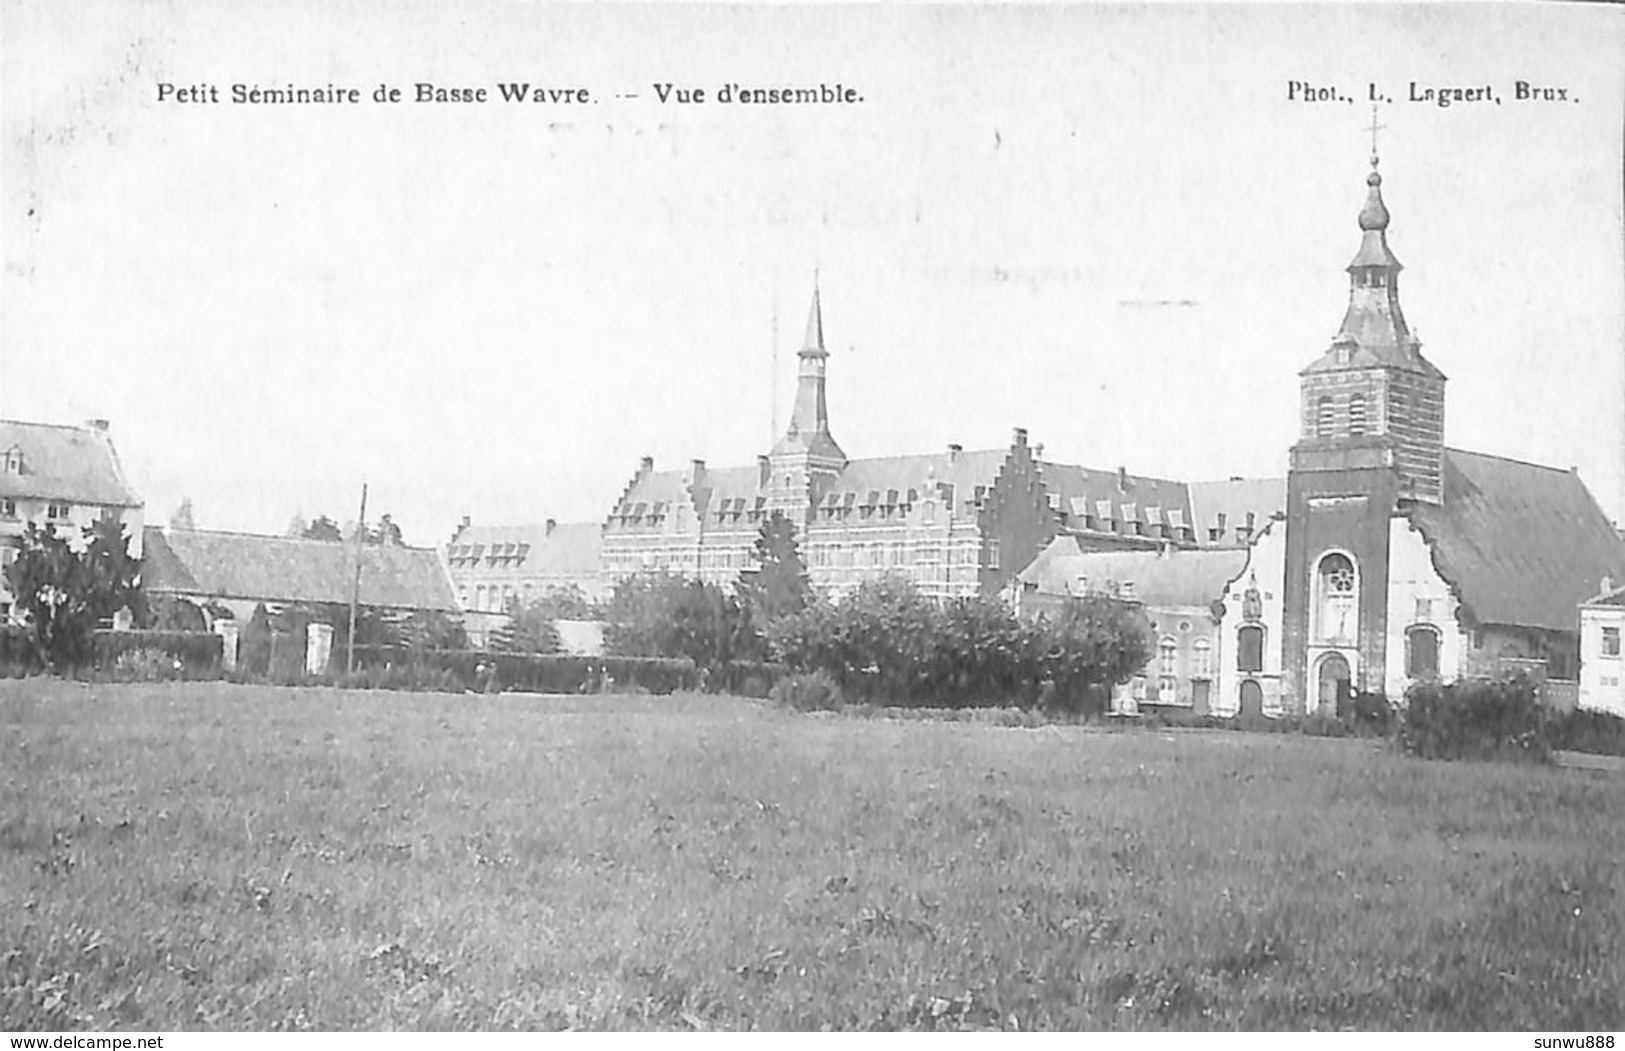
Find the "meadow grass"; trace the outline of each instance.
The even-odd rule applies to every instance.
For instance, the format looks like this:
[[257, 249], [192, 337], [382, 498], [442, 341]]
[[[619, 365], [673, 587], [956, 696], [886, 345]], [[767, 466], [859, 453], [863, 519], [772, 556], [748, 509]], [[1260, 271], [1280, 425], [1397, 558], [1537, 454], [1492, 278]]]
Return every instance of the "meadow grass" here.
[[1625, 1027], [1625, 777], [1530, 766], [1425, 763], [1369, 742], [1221, 732], [1108, 732], [800, 715], [733, 698], [448, 696], [188, 684], [102, 687], [30, 679], [0, 688], [0, 1029], [1033, 1028], [1597, 1030]]

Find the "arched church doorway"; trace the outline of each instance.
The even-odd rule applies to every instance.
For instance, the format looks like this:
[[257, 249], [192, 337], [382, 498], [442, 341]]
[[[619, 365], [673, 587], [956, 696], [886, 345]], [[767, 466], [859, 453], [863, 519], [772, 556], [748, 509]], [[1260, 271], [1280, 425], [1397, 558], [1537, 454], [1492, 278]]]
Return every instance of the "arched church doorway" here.
[[1240, 693], [1240, 715], [1242, 719], [1256, 719], [1262, 717], [1262, 692], [1260, 684], [1256, 680], [1248, 679], [1241, 682]]
[[1331, 653], [1322, 658], [1317, 676], [1319, 710], [1326, 714], [1337, 714], [1351, 693], [1351, 672], [1347, 661], [1341, 654]]

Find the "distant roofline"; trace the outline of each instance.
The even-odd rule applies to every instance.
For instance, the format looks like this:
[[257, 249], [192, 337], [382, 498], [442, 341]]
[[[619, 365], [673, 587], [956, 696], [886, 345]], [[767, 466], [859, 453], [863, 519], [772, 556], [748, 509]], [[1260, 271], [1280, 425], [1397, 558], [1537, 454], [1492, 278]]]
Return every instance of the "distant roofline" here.
[[83, 422], [77, 424], [46, 422], [5, 418], [0, 418], [0, 425], [7, 424], [35, 427], [46, 427], [79, 431], [85, 431], [93, 433], [106, 433]]
[[1523, 466], [1538, 468], [1564, 474], [1578, 474], [1577, 469], [1573, 467], [1559, 467], [1500, 454], [1455, 448], [1446, 446], [1444, 451], [1448, 453], [1457, 453], [1465, 455], [1498, 460]]
[[[210, 529], [185, 529], [149, 524], [144, 529], [158, 531], [167, 537], [172, 534], [187, 534], [238, 537], [252, 539], [285, 541], [291, 543], [330, 546], [346, 546], [353, 543], [353, 538], [339, 541], [329, 541], [283, 534], [264, 534], [245, 531]], [[365, 547], [385, 549], [390, 548], [438, 555], [440, 548], [403, 544], [366, 544]]]

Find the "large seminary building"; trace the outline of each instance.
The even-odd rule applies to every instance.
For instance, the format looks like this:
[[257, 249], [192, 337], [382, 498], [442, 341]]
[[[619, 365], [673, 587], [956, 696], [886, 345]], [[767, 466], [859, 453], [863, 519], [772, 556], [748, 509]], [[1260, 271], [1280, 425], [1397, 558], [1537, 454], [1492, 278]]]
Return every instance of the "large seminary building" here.
[[784, 436], [755, 465], [714, 469], [697, 460], [684, 470], [657, 471], [646, 457], [603, 526], [604, 576], [613, 579], [642, 571], [665, 570], [728, 586], [748, 567], [762, 521], [782, 515], [794, 522], [813, 586], [839, 596], [867, 579], [895, 573], [912, 580], [925, 595], [943, 598], [997, 593], [1055, 536], [1065, 532], [1090, 549], [1140, 550], [1236, 543], [1266, 519], [1269, 508], [1241, 509], [1233, 505], [1248, 489], [1226, 483], [1206, 487], [1046, 461], [1018, 427], [1007, 449], [966, 450], [955, 444], [938, 453], [850, 460], [831, 432], [826, 390], [827, 361], [820, 301], [815, 289], [801, 351], [795, 404]]

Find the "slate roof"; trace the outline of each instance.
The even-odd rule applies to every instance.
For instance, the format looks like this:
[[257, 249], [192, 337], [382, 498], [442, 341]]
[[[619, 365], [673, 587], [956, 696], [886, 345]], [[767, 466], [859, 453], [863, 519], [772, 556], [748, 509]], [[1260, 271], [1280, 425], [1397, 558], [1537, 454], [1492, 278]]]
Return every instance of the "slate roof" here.
[[0, 465], [13, 449], [20, 453], [21, 471], [0, 470], [0, 496], [11, 498], [38, 498], [104, 506], [139, 507], [144, 503], [127, 482], [115, 452], [104, 431], [88, 426], [71, 426], [0, 420]]
[[[882, 502], [896, 489], [898, 502], [906, 502], [909, 489], [915, 490], [917, 501], [937, 496], [930, 487], [942, 484], [953, 485], [956, 503], [974, 499], [976, 485], [991, 487], [1010, 451], [1003, 448], [851, 460], [832, 482], [824, 500], [835, 499], [862, 506], [874, 492]], [[741, 509], [749, 510], [766, 490], [762, 487], [760, 465], [745, 467], [707, 468], [694, 499], [700, 514], [714, 514], [727, 501], [744, 500]], [[614, 514], [635, 512], [639, 505], [649, 514], [657, 503], [665, 504], [665, 513], [670, 515], [672, 504], [689, 499], [687, 468], [647, 473], [630, 487]]]
[[[1150, 525], [1171, 525], [1177, 528], [1190, 527], [1190, 503], [1187, 485], [1182, 482], [1066, 464], [1043, 462], [1041, 466], [1046, 490], [1069, 528], [1085, 528], [1085, 516], [1096, 516], [1098, 530], [1110, 531], [1108, 519], [1126, 521], [1134, 520]], [[1101, 501], [1109, 504], [1110, 515], [1102, 515]], [[1172, 521], [1168, 512], [1177, 512], [1178, 522]]]
[[1085, 579], [1087, 591], [1104, 591], [1107, 583], [1133, 583], [1132, 599], [1147, 607], [1206, 606], [1221, 598], [1227, 585], [1241, 574], [1248, 560], [1248, 550], [1237, 548], [1184, 549], [1168, 552], [1124, 550], [1110, 551], [1080, 551], [1076, 538], [1061, 535], [1051, 542], [1019, 576], [1023, 584], [1035, 584], [1039, 593], [1056, 595], [1081, 594], [1079, 581]]
[[[144, 531], [143, 586], [151, 592], [281, 603], [304, 602], [349, 603], [354, 579], [353, 545], [289, 537], [210, 531], [165, 530], [148, 526]], [[367, 546], [362, 549], [360, 604], [380, 608], [456, 612], [459, 608], [438, 553], [431, 549], [400, 546]]]
[[[455, 564], [462, 559], [477, 559], [484, 563], [493, 553], [504, 559], [502, 568], [530, 573], [562, 575], [590, 575], [599, 571], [603, 526], [598, 522], [575, 523], [555, 523], [550, 532], [547, 522], [540, 523], [501, 525], [470, 525], [460, 530], [447, 549], [448, 558]], [[470, 561], [467, 568], [476, 568]]]
[[1443, 506], [1417, 504], [1411, 519], [1434, 548], [1434, 564], [1479, 622], [1574, 632], [1578, 605], [1597, 595], [1603, 576], [1625, 581], [1625, 544], [1575, 472], [1449, 448], [1445, 451]]
[[[1251, 539], [1239, 537], [1237, 529], [1246, 525], [1248, 512], [1254, 515], [1254, 537], [1261, 531], [1275, 514], [1284, 513], [1286, 504], [1286, 478], [1234, 478], [1229, 480], [1189, 483], [1189, 489], [1192, 512], [1197, 524], [1195, 540], [1201, 545], [1217, 544], [1227, 546], [1245, 545]], [[1225, 534], [1217, 541], [1210, 541], [1208, 530], [1219, 527], [1220, 515], [1223, 515]]]

